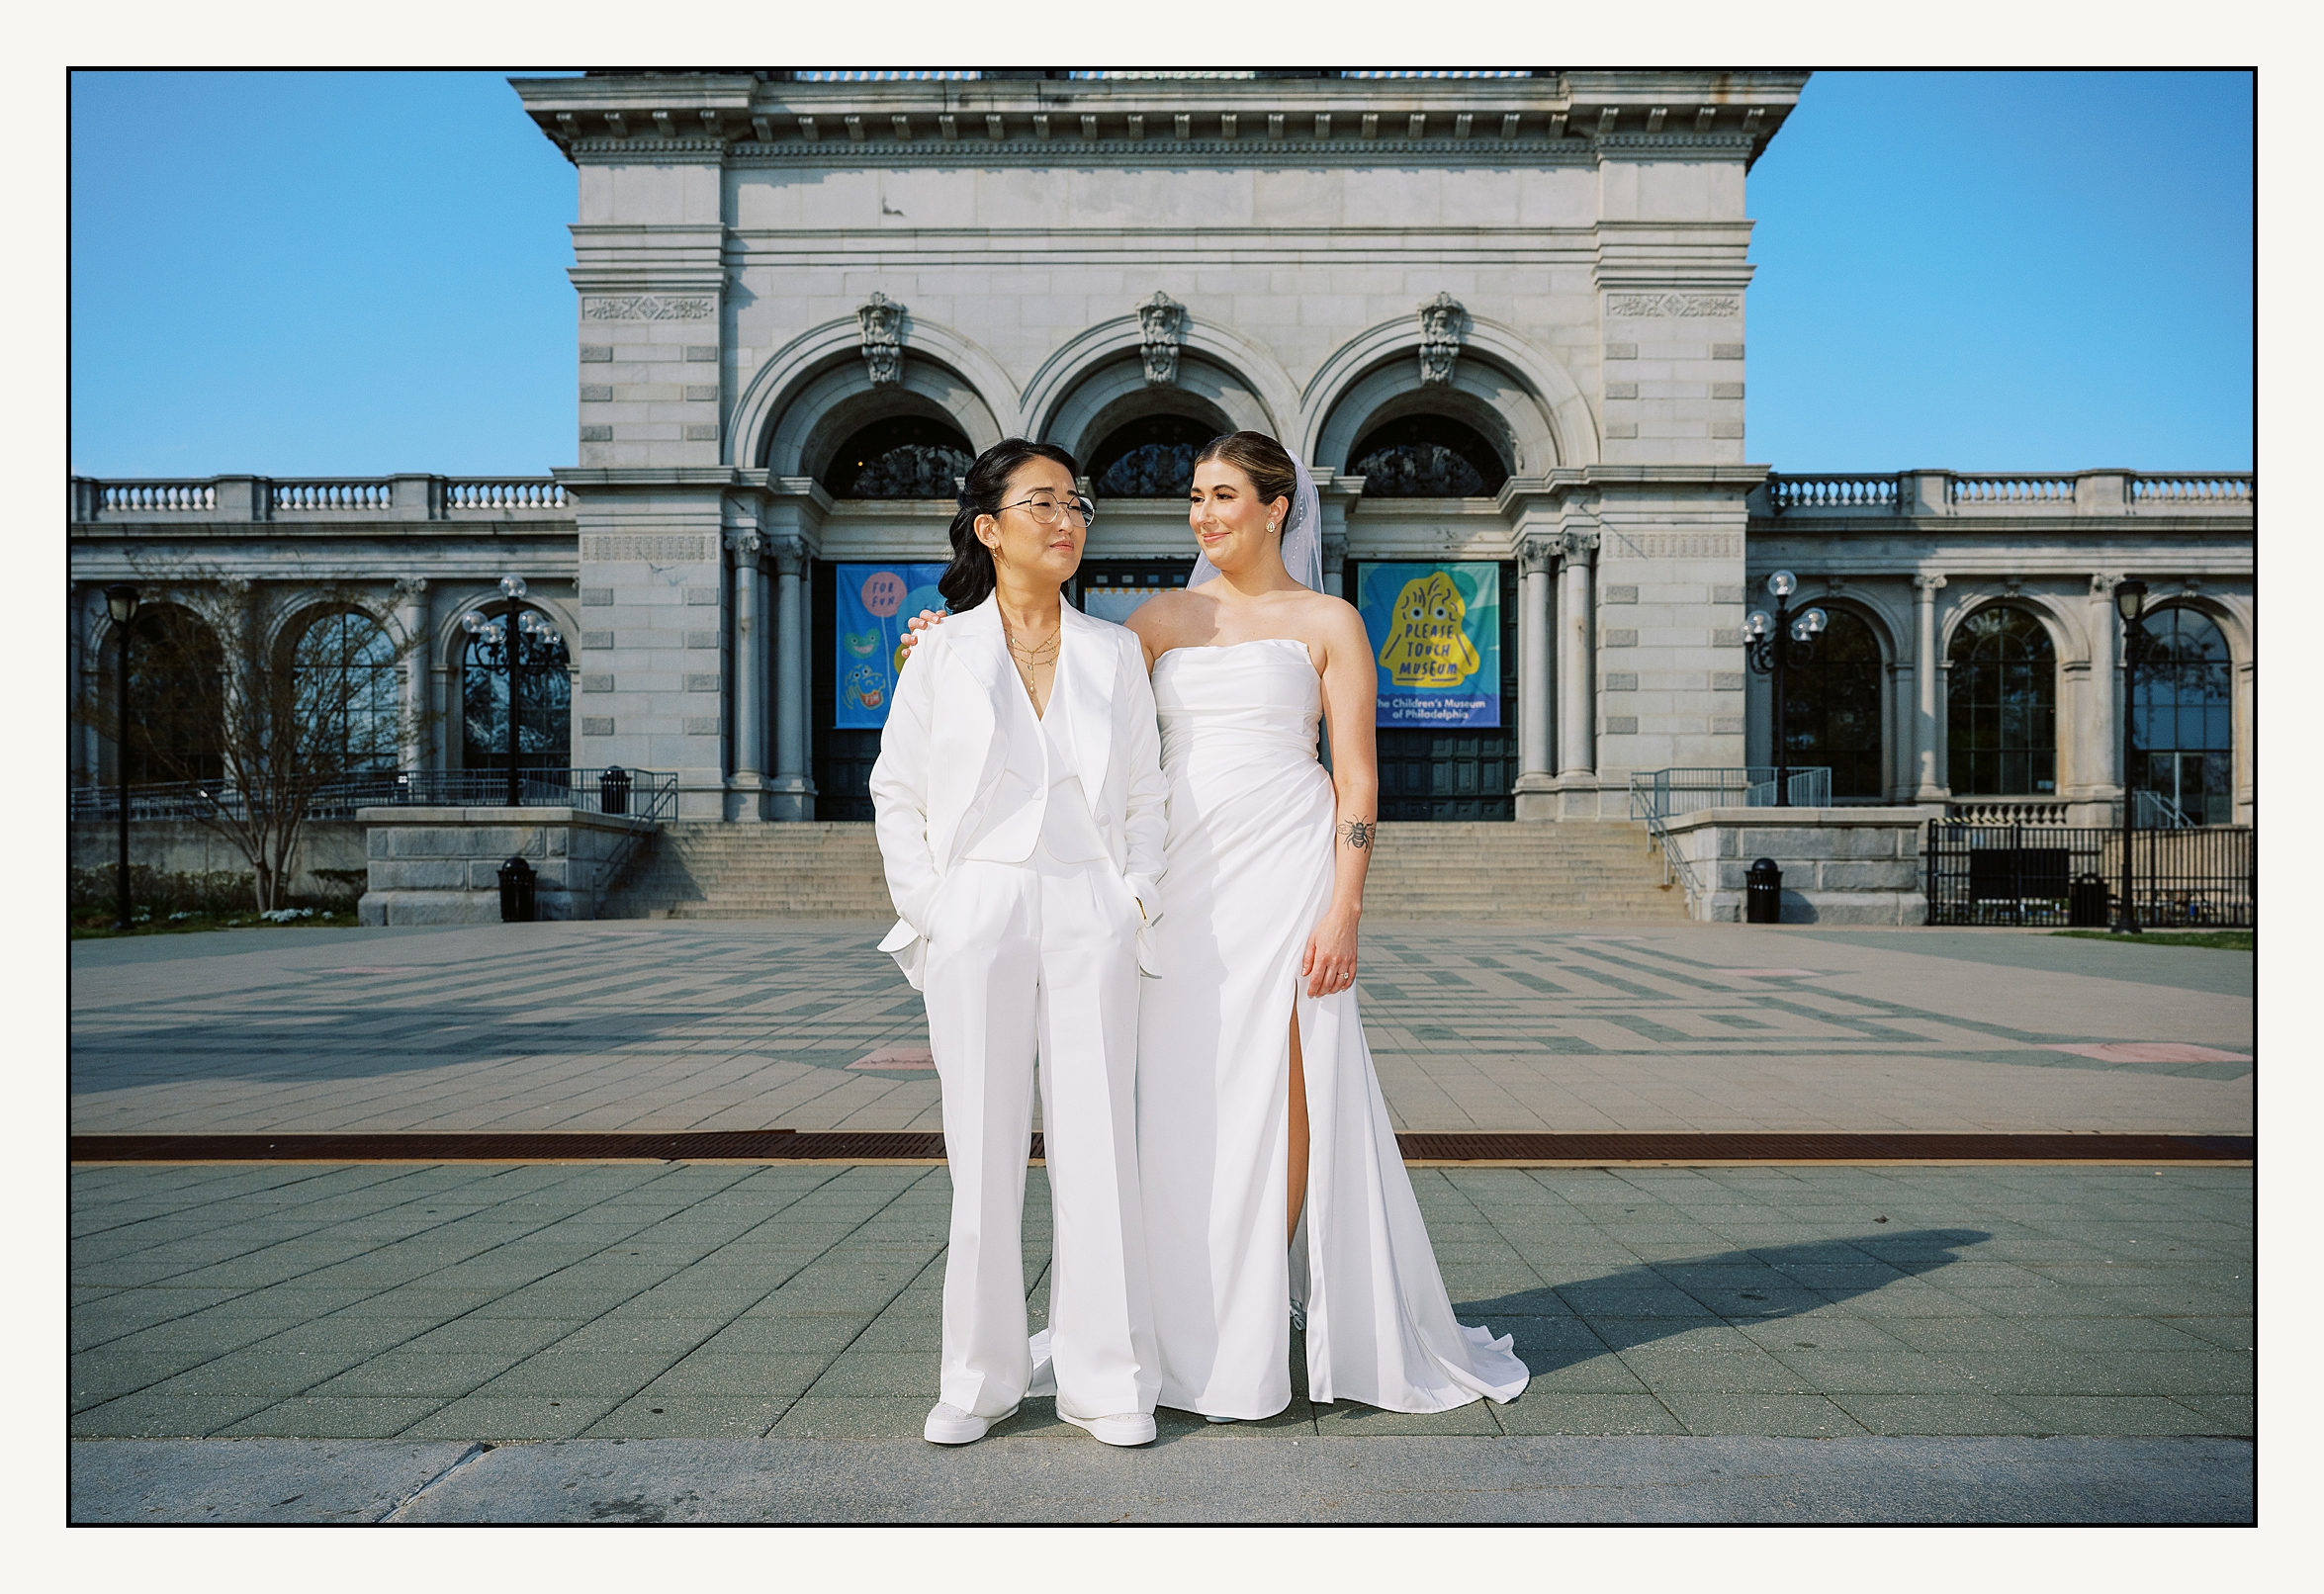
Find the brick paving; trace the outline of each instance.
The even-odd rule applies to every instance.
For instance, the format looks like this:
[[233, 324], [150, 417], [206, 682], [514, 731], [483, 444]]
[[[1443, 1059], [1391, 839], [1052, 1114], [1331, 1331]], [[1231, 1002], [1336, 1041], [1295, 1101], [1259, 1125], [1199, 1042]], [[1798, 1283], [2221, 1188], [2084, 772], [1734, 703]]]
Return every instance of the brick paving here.
[[[947, 1182], [942, 1168], [468, 1166], [82, 1168], [72, 1175], [71, 1433], [84, 1438], [241, 1436], [488, 1440], [913, 1436], [934, 1395]], [[2253, 1188], [2249, 1170], [2011, 1168], [1414, 1171], [1439, 1262], [1463, 1319], [1514, 1334], [1535, 1379], [1521, 1400], [1418, 1418], [1298, 1397], [1273, 1422], [1215, 1427], [1165, 1413], [1165, 1434], [1217, 1442], [1290, 1435], [2250, 1435], [2254, 1432]], [[1047, 1193], [1033, 1170], [1024, 1253], [1032, 1322], [1046, 1315]], [[1089, 1442], [1032, 1400], [1000, 1436]]]

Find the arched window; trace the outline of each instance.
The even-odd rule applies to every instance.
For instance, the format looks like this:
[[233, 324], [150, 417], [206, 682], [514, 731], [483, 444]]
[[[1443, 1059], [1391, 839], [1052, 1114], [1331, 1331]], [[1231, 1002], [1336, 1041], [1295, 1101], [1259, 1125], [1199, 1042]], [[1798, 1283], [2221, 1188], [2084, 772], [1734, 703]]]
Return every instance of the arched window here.
[[[546, 643], [521, 635], [512, 626], [504, 628], [509, 634], [494, 642], [480, 635], [469, 639], [463, 668], [463, 766], [472, 769], [506, 769], [509, 759], [510, 648], [514, 649], [517, 725], [516, 762], [519, 768], [565, 768], [571, 763], [569, 660], [562, 638]], [[490, 610], [513, 621], [515, 613], [503, 607]]]
[[958, 479], [966, 474], [976, 455], [964, 435], [947, 423], [920, 416], [898, 416], [875, 422], [856, 432], [843, 445], [824, 474], [823, 485], [836, 498], [955, 498]]
[[2158, 793], [2197, 825], [2233, 823], [2231, 657], [2220, 629], [2198, 610], [2171, 605], [2148, 616], [2143, 624], [2146, 640], [2134, 676], [2133, 788]]
[[1437, 415], [1410, 415], [1385, 422], [1366, 434], [1351, 454], [1350, 473], [1365, 478], [1365, 497], [1457, 497], [1489, 496], [1498, 492], [1509, 474], [1499, 455], [1476, 430], [1461, 422]]
[[399, 675], [395, 646], [385, 630], [370, 616], [348, 609], [317, 617], [301, 632], [293, 649], [294, 712], [299, 731], [313, 759], [321, 766], [349, 770], [394, 768], [400, 760]]
[[1131, 421], [1110, 434], [1094, 453], [1088, 465], [1097, 495], [1104, 497], [1184, 498], [1191, 489], [1196, 454], [1218, 433], [1206, 423], [1179, 415], [1153, 415]]
[[1948, 768], [1950, 789], [1957, 796], [2053, 795], [2056, 791], [2056, 675], [2054, 647], [2045, 628], [2032, 613], [2012, 605], [1994, 605], [1969, 616], [1956, 633], [1949, 648], [1948, 718]]
[[1845, 608], [1827, 605], [1828, 625], [1809, 665], [1789, 669], [1786, 684], [1786, 728], [1788, 763], [1793, 767], [1830, 766], [1833, 798], [1879, 798], [1886, 794], [1881, 760], [1883, 684], [1882, 655], [1868, 622]]
[[[116, 738], [115, 756], [126, 754], [128, 781], [138, 785], [220, 781], [224, 773], [223, 723], [225, 685], [223, 654], [211, 627], [187, 609], [165, 604], [142, 608], [132, 622], [127, 734]], [[108, 648], [99, 714], [110, 727], [117, 712], [121, 661], [118, 633]]]

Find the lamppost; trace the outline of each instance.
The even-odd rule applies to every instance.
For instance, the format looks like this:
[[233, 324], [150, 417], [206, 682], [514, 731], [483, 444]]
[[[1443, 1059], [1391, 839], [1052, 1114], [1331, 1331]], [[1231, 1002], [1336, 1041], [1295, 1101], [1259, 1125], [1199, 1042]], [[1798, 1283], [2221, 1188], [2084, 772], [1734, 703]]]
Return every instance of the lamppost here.
[[1765, 588], [1778, 601], [1774, 616], [1756, 608], [1746, 617], [1744, 644], [1747, 664], [1754, 671], [1772, 676], [1776, 806], [1790, 806], [1786, 711], [1787, 667], [1805, 667], [1814, 658], [1816, 640], [1829, 624], [1825, 610], [1811, 607], [1794, 617], [1787, 600], [1797, 587], [1796, 578], [1790, 571], [1777, 571], [1768, 577]]
[[129, 766], [129, 722], [131, 646], [130, 627], [136, 614], [140, 598], [139, 589], [134, 584], [117, 583], [104, 588], [109, 616], [120, 638], [116, 748], [119, 836], [116, 931], [127, 931], [131, 927]]
[[507, 759], [506, 805], [519, 807], [519, 777], [517, 757], [519, 742], [520, 684], [523, 671], [539, 664], [530, 655], [533, 646], [545, 652], [549, 644], [562, 640], [555, 627], [536, 610], [518, 607], [528, 593], [524, 578], [513, 575], [503, 576], [498, 586], [511, 607], [507, 619], [473, 610], [461, 617], [465, 632], [489, 644], [502, 645], [502, 665], [508, 677]]
[[2115, 604], [2124, 624], [2124, 673], [2122, 727], [2121, 891], [2114, 930], [2121, 933], [2141, 934], [2133, 898], [2134, 874], [2132, 845], [2135, 827], [2135, 806], [2133, 784], [2133, 750], [2135, 719], [2135, 669], [2145, 641], [2141, 618], [2148, 589], [2144, 581], [2127, 577], [2115, 583]]

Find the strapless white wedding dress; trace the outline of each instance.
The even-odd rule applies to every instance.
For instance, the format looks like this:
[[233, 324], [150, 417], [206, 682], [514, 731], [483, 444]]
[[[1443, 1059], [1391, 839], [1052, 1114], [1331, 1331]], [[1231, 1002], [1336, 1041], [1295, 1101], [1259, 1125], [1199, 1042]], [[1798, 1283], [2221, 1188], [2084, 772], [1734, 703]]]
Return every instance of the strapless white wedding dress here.
[[[1333, 888], [1334, 787], [1316, 757], [1321, 682], [1301, 642], [1272, 640], [1165, 653], [1152, 672], [1169, 789], [1164, 913], [1155, 928], [1158, 977], [1142, 991], [1137, 1079], [1138, 1142], [1163, 1405], [1226, 1418], [1266, 1418], [1290, 1404], [1290, 1309], [1304, 1307], [1308, 1392], [1317, 1401], [1348, 1399], [1406, 1413], [1518, 1397], [1530, 1376], [1509, 1339], [1457, 1323], [1387, 1115], [1352, 991], [1310, 999], [1297, 970]], [[1283, 1242], [1288, 1157], [1289, 1026], [1296, 1005], [1310, 1128], [1309, 1182], [1300, 1229], [1288, 1255]]]

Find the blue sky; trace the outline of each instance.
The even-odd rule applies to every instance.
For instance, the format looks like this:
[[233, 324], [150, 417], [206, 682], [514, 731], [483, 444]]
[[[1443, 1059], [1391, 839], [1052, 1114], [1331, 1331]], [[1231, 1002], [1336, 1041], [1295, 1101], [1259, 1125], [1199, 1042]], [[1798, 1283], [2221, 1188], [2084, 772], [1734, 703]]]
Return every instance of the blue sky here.
[[[71, 117], [72, 470], [99, 476], [542, 473], [574, 459], [576, 342], [568, 268], [575, 176], [496, 74], [76, 74]], [[1787, 470], [2248, 468], [2253, 464], [2252, 87], [2244, 74], [1821, 73], [1749, 178], [1757, 275], [1748, 297], [1748, 458]]]

